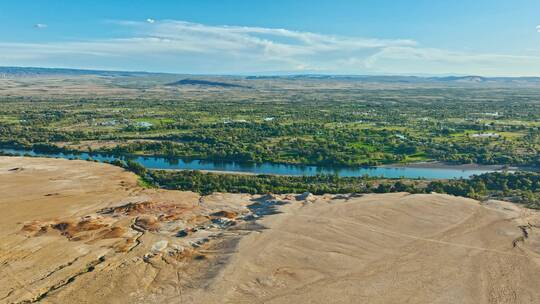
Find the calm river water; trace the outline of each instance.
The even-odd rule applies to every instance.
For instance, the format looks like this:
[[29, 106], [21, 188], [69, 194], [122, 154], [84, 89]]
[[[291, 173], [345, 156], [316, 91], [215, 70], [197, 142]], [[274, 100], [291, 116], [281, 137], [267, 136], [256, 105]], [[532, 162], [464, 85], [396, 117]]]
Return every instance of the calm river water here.
[[[221, 162], [201, 160], [193, 160], [173, 159], [161, 157], [151, 157], [139, 156], [128, 158], [150, 169], [196, 170], [207, 171], [215, 171], [237, 173], [264, 174], [277, 175], [292, 175], [294, 176], [324, 174], [337, 174], [342, 177], [357, 177], [366, 175], [374, 177], [394, 178], [398, 178], [402, 177], [407, 178], [443, 179], [466, 178], [476, 175], [495, 171], [486, 169], [469, 169], [445, 167], [443, 168], [429, 168], [390, 166], [363, 168], [323, 167], [317, 166], [288, 165], [271, 163], [251, 164], [232, 162]], [[108, 155], [83, 153], [77, 154], [51, 153], [41, 153], [30, 150], [0, 149], [1, 152], [18, 155], [27, 155], [45, 157], [71, 159], [92, 159], [100, 161], [112, 161], [116, 159], [125, 159], [125, 157], [117, 157]]]

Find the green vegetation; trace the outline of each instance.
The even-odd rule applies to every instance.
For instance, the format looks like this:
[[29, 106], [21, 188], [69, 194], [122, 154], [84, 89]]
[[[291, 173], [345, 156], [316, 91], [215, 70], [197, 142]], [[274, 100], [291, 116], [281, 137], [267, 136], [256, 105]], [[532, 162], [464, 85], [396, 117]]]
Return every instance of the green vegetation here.
[[464, 196], [479, 199], [493, 198], [526, 204], [530, 208], [540, 209], [540, 174], [529, 172], [517, 172], [513, 173], [495, 172], [481, 175], [465, 180], [435, 181], [430, 183], [426, 189], [427, 192], [431, 192], [446, 193], [458, 196]]
[[[173, 74], [156, 77], [105, 77], [41, 78], [10, 80], [10, 86], [0, 92], [0, 147], [31, 148], [43, 152], [97, 152], [119, 155], [140, 155], [256, 163], [267, 162], [290, 164], [336, 166], [363, 166], [436, 160], [462, 164], [469, 163], [540, 167], [540, 89], [537, 85], [489, 84], [400, 83], [394, 84], [332, 78], [322, 80], [303, 78], [211, 78], [205, 79], [241, 84], [231, 87], [165, 86], [179, 80]], [[503, 198], [539, 208], [538, 174], [521, 172], [514, 174], [497, 173], [478, 176], [468, 180], [434, 181], [381, 180], [374, 178], [342, 178], [335, 176], [294, 177], [278, 176], [219, 175], [196, 172], [150, 171], [136, 163], [128, 161], [115, 163], [139, 175], [144, 186], [160, 185], [172, 189], [192, 190], [204, 193], [218, 191], [256, 193], [284, 193], [308, 191], [314, 193], [359, 193], [405, 191], [416, 193], [433, 191], [477, 198]]]
[[3, 106], [0, 110], [0, 143], [4, 146], [35, 146], [48, 149], [58, 147], [78, 151], [97, 151], [118, 154], [157, 155], [198, 159], [338, 166], [360, 166], [435, 160], [456, 163], [465, 163], [540, 166], [540, 90], [534, 87], [513, 88], [455, 87], [426, 87], [415, 85], [399, 88], [384, 86], [357, 86], [335, 82], [308, 83], [296, 82], [292, 90], [266, 80], [268, 88], [257, 82], [253, 89], [233, 88], [214, 90], [193, 90], [117, 95], [104, 97], [100, 96], [6, 96], [0, 97]]
[[341, 178], [337, 176], [329, 175], [305, 176], [284, 176], [262, 175], [222, 174], [208, 173], [204, 173], [197, 171], [175, 171], [151, 170], [151, 177], [162, 187], [170, 189], [186, 190], [195, 191], [204, 194], [215, 192], [247, 193], [256, 194], [277, 193], [300, 193], [308, 191], [315, 194], [336, 193], [351, 193], [388, 192], [391, 188], [396, 191], [418, 192], [416, 190], [409, 180], [404, 182], [399, 180], [388, 182], [377, 181], [376, 179], [367, 177], [359, 178]]
[[280, 193], [300, 193], [308, 191], [315, 194], [378, 193], [398, 192], [421, 193], [437, 192], [483, 200], [488, 199], [501, 199], [524, 204], [531, 208], [540, 209], [540, 174], [529, 172], [505, 173], [491, 173], [475, 176], [470, 179], [465, 179], [445, 181], [436, 181], [393, 179], [382, 180], [368, 177], [358, 178], [343, 178], [335, 176], [305, 176], [301, 177], [257, 175], [243, 175], [204, 173], [196, 171], [175, 171], [154, 170], [150, 172], [151, 179], [161, 186], [168, 189], [188, 190], [206, 194], [216, 192], [249, 193], [253, 194]]

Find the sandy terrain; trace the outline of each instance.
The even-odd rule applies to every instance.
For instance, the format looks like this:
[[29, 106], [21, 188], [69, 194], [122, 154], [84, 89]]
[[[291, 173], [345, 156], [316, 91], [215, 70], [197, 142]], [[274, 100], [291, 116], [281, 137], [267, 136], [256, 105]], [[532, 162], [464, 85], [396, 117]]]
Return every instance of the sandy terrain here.
[[540, 303], [540, 218], [537, 213], [505, 202], [480, 203], [473, 200], [442, 195], [410, 195], [405, 193], [356, 196], [261, 196], [218, 194], [204, 197], [188, 192], [140, 189], [135, 176], [116, 167], [91, 162], [33, 158], [0, 157], [0, 206], [4, 211], [0, 219], [0, 303], [374, 303]]
[[[282, 215], [265, 219], [262, 223], [270, 228], [262, 233], [249, 235], [240, 244], [238, 253], [220, 276], [218, 282], [208, 294], [210, 300], [234, 303], [501, 303], [540, 303], [540, 238], [537, 233], [538, 216], [500, 201], [482, 206], [477, 201], [440, 195], [387, 194], [383, 195], [367, 195], [359, 199], [337, 200], [319, 199], [313, 203], [288, 205]], [[527, 240], [522, 234], [527, 231]]]
[[50, 97], [66, 97], [64, 96], [77, 97], [90, 96], [91, 92], [97, 96], [121, 96], [127, 94], [135, 94], [138, 90], [129, 89], [108, 85], [107, 78], [92, 76], [65, 77], [61, 76], [48, 76], [46, 77], [27, 77], [5, 78], [0, 78], [0, 96], [10, 97], [13, 96], [28, 96], [41, 97], [45, 94]]

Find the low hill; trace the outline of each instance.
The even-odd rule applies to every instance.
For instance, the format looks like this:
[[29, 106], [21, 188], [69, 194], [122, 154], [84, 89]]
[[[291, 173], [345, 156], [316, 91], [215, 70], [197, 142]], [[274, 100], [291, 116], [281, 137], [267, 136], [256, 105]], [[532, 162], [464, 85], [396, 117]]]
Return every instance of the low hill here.
[[[63, 76], [68, 77], [83, 76], [120, 77], [127, 78], [131, 77], [139, 82], [147, 80], [168, 86], [193, 86], [223, 88], [252, 88], [270, 84], [280, 86], [290, 84], [303, 85], [308, 82], [336, 84], [336, 83], [359, 84], [378, 84], [414, 86], [419, 85], [450, 86], [496, 86], [513, 87], [532, 86], [536, 87], [540, 85], [540, 77], [489, 77], [470, 75], [472, 76], [448, 76], [432, 77], [389, 75], [338, 75], [316, 74], [240, 76], [220, 76], [214, 75], [200, 76], [183, 74], [128, 71], [112, 71], [77, 69], [57, 68], [22, 67], [0, 67], [0, 78]], [[181, 77], [185, 79], [172, 81]]]
[[205, 80], [193, 79], [183, 79], [178, 81], [166, 84], [166, 86], [196, 86], [211, 87], [232, 88], [249, 88], [249, 87], [242, 85], [231, 83], [216, 81]]
[[0, 78], [13, 77], [31, 77], [54, 76], [101, 76], [116, 77], [139, 76], [161, 75], [162, 73], [137, 72], [127, 71], [112, 71], [96, 70], [78, 69], [56, 68], [25, 67], [0, 67]]

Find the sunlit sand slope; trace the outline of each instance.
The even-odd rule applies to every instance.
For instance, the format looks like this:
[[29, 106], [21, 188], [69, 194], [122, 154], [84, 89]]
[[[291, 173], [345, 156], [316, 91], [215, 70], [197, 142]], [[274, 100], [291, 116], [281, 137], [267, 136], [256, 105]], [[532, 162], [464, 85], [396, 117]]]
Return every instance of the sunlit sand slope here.
[[32, 158], [0, 157], [0, 298], [0, 303], [383, 303], [540, 303], [540, 218], [536, 212], [503, 202], [480, 203], [473, 200], [442, 195], [411, 195], [404, 193], [376, 195], [313, 196], [309, 195], [256, 196], [233, 194], [218, 194], [202, 197], [194, 193], [140, 188], [134, 175], [114, 166], [89, 162]]
[[384, 194], [350, 199], [318, 199], [312, 203], [299, 203], [286, 206], [283, 214], [265, 219], [264, 223], [269, 229], [259, 234], [251, 234], [241, 241], [238, 251], [213, 288], [200, 294], [213, 302], [246, 303], [540, 303], [540, 238], [538, 234], [539, 220], [536, 214], [502, 202], [494, 202], [484, 205], [472, 200], [441, 195]]

